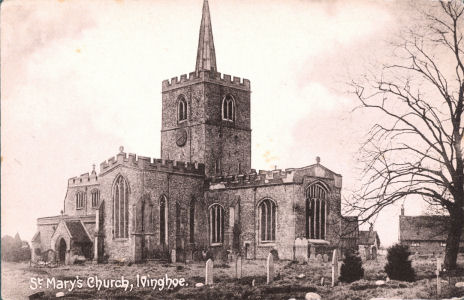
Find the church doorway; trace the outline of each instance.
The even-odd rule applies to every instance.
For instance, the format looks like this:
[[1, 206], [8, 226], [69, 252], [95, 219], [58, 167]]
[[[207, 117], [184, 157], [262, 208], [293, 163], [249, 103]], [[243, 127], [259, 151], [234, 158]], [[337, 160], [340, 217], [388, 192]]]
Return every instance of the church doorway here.
[[66, 260], [66, 254], [67, 246], [65, 240], [62, 238], [61, 238], [59, 243], [58, 250], [58, 258], [59, 262], [64, 264]]

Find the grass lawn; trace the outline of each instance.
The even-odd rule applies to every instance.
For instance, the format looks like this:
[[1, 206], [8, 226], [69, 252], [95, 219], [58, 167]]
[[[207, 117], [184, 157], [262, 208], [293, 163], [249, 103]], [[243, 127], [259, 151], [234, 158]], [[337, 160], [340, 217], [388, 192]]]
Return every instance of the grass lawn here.
[[[321, 295], [323, 300], [336, 299], [350, 300], [361, 299], [369, 299], [373, 297], [385, 297], [419, 299], [436, 299], [436, 279], [434, 272], [436, 265], [433, 259], [418, 258], [412, 261], [418, 278], [414, 283], [390, 281], [380, 288], [374, 284], [376, 280], [385, 280], [386, 275], [383, 269], [386, 257], [380, 257], [375, 261], [364, 262], [365, 275], [363, 280], [348, 284], [340, 283], [335, 287], [331, 287], [331, 263], [313, 262], [303, 265], [288, 261], [276, 261], [276, 271], [277, 277], [272, 284], [266, 285], [265, 268], [265, 261], [243, 261], [243, 278], [234, 280], [235, 269], [232, 264], [217, 265], [214, 269], [214, 282], [213, 286], [195, 287], [195, 283], [204, 282], [204, 263], [180, 264], [159, 264], [153, 263], [129, 265], [104, 264], [98, 265], [89, 263], [84, 265], [62, 266], [54, 268], [40, 267], [32, 267], [25, 263], [2, 263], [2, 299], [25, 299], [34, 292], [44, 291], [46, 297], [53, 297], [58, 291], [63, 291], [68, 299], [215, 299], [287, 299], [291, 298], [302, 299], [307, 292], [315, 292]], [[166, 274], [171, 278], [184, 278], [188, 286], [159, 290], [152, 287], [136, 287], [137, 275], [153, 278], [163, 278]], [[103, 288], [99, 290], [87, 287], [87, 280], [96, 276], [100, 279], [120, 279], [122, 275], [134, 285], [133, 291], [124, 291], [124, 288]], [[459, 276], [451, 278], [449, 283], [447, 277], [442, 276], [442, 293], [440, 298], [464, 297], [464, 288], [457, 288], [453, 285], [458, 281], [464, 281], [464, 272]], [[46, 278], [53, 278], [57, 280], [74, 280], [78, 275], [84, 286], [75, 288], [71, 292], [58, 286], [46, 288]], [[31, 278], [44, 278], [43, 288], [31, 289]], [[298, 274], [304, 274], [304, 278], [299, 278]], [[324, 285], [320, 284], [324, 276]], [[251, 286], [254, 279], [255, 286]], [[464, 263], [461, 257], [460, 264]]]

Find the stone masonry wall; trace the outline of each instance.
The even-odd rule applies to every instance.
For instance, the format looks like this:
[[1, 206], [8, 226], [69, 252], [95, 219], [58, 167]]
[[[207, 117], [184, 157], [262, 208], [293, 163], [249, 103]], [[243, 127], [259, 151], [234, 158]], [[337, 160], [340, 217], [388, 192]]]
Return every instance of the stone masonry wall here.
[[[295, 198], [295, 192], [297, 187], [293, 184], [283, 184], [281, 185], [274, 185], [233, 189], [215, 190], [208, 191], [205, 196], [206, 200], [208, 206], [214, 203], [220, 203], [225, 209], [225, 232], [232, 232], [228, 222], [229, 219], [230, 207], [234, 207], [236, 201], [240, 201], [240, 220], [241, 230], [240, 245], [242, 253], [245, 257], [245, 243], [249, 244], [249, 251], [251, 251], [251, 258], [255, 258], [262, 259], [266, 258], [270, 250], [276, 249], [282, 259], [293, 259], [293, 248], [295, 224], [295, 220], [293, 210], [293, 205]], [[261, 243], [258, 238], [259, 234], [258, 230], [259, 226], [258, 221], [257, 208], [261, 200], [269, 198], [277, 204], [276, 217], [276, 239], [275, 243]], [[231, 249], [231, 240], [225, 239], [223, 248], [227, 249]]]
[[[187, 81], [183, 84], [175, 85], [163, 90], [162, 99], [163, 103], [161, 145], [161, 157], [165, 159], [173, 159], [185, 161], [205, 163], [206, 175], [214, 175], [216, 162], [220, 161], [223, 172], [238, 173], [238, 163], [240, 163], [242, 171], [248, 172], [251, 167], [251, 140], [250, 117], [250, 94], [249, 85], [229, 84], [217, 79], [204, 81], [200, 80]], [[235, 118], [234, 122], [222, 120], [222, 101], [227, 95], [231, 95], [235, 101]], [[179, 122], [177, 109], [180, 95], [186, 99], [188, 106], [188, 115], [186, 121]], [[187, 143], [183, 146], [176, 145], [177, 131], [183, 127], [188, 133]]]
[[[104, 252], [112, 259], [138, 260], [153, 252], [160, 244], [159, 223], [160, 200], [163, 195], [167, 197], [168, 209], [168, 251], [181, 247], [185, 249], [189, 247], [186, 233], [189, 223], [188, 213], [190, 201], [195, 198], [199, 206], [203, 201], [203, 191], [204, 177], [196, 174], [187, 174], [175, 169], [171, 171], [160, 171], [148, 164], [137, 164], [125, 163], [116, 166], [100, 174], [101, 201], [104, 201], [104, 223], [103, 227], [104, 237]], [[112, 189], [115, 179], [121, 174], [129, 184], [129, 237], [125, 239], [113, 239], [113, 214]], [[147, 203], [145, 214], [142, 218], [140, 206], [142, 199]], [[152, 228], [142, 228], [139, 221], [150, 219], [146, 224], [151, 224]], [[202, 241], [203, 228], [197, 227], [198, 243]], [[140, 239], [144, 239], [143, 253]], [[118, 158], [122, 163], [124, 158]], [[199, 216], [202, 209], [198, 209]]]

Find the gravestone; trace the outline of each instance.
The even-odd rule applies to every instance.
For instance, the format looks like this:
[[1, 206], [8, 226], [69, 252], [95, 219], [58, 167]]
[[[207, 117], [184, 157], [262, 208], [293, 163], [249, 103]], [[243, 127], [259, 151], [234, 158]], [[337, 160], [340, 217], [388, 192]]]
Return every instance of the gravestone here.
[[272, 253], [269, 253], [268, 256], [266, 264], [267, 282], [267, 284], [270, 284], [273, 280], [275, 276], [275, 272], [274, 265], [273, 257]]
[[308, 240], [304, 239], [297, 238], [295, 241], [295, 258], [299, 263], [303, 263], [307, 262], [307, 241]]
[[335, 249], [333, 250], [332, 259], [332, 288], [337, 283], [339, 270], [338, 265], [338, 254], [337, 249]]
[[237, 256], [236, 258], [235, 267], [235, 277], [239, 279], [242, 278], [242, 258], [241, 256]]
[[440, 296], [441, 292], [441, 280], [440, 276], [441, 266], [441, 262], [440, 258], [437, 258], [437, 268], [435, 274], [436, 272], [437, 280], [437, 296]]
[[326, 254], [323, 255], [323, 260], [324, 262], [328, 262], [328, 255]]
[[172, 263], [176, 263], [176, 250], [174, 249], [172, 250], [171, 251], [171, 261]]
[[315, 246], [311, 245], [310, 250], [310, 259], [313, 260], [316, 258], [316, 250]]
[[319, 296], [318, 294], [311, 292], [307, 293], [306, 292], [305, 299], [306, 300], [321, 300], [320, 294]]
[[213, 284], [213, 261], [210, 259], [208, 259], [206, 263], [205, 272], [205, 285], [209, 285]]
[[316, 259], [318, 262], [322, 262], [323, 260], [322, 255], [321, 254], [317, 254]]

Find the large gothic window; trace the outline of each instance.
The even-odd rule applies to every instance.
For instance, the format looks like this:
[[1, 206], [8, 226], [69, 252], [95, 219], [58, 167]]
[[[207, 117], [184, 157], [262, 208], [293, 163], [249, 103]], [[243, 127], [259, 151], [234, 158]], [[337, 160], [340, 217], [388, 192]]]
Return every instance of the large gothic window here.
[[85, 194], [82, 192], [77, 192], [76, 195], [76, 209], [82, 209], [84, 208]]
[[275, 242], [276, 222], [276, 205], [272, 200], [268, 199], [263, 199], [258, 206], [259, 227], [260, 241], [265, 242]]
[[187, 120], [187, 103], [183, 95], [178, 98], [178, 120], [179, 122]]
[[128, 205], [129, 193], [129, 187], [127, 181], [120, 175], [116, 180], [114, 184], [112, 192], [113, 204], [113, 238], [128, 238], [129, 209]]
[[308, 187], [306, 193], [306, 237], [310, 239], [326, 239], [326, 230], [327, 208], [327, 189], [319, 183], [317, 183]]
[[223, 207], [218, 204], [213, 204], [209, 209], [210, 240], [211, 244], [214, 244], [223, 243], [224, 229], [224, 211]]
[[235, 107], [235, 102], [232, 96], [231, 95], [227, 95], [223, 100], [222, 107], [222, 119], [228, 121], [234, 121]]
[[168, 243], [168, 213], [167, 200], [166, 196], [163, 195], [160, 199], [159, 212], [159, 216], [160, 216], [159, 220], [160, 222], [159, 226], [160, 230], [160, 245], [167, 245]]

